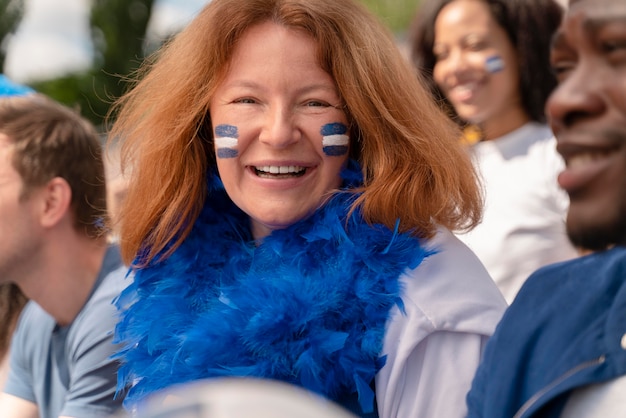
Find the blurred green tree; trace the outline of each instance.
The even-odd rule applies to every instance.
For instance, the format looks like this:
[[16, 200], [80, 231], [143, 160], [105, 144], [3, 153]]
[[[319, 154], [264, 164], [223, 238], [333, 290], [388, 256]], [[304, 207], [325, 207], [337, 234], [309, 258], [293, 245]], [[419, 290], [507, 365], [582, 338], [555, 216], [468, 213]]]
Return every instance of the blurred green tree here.
[[409, 26], [416, 12], [420, 0], [361, 0], [371, 11], [380, 17], [381, 21], [387, 25], [393, 32], [401, 36], [403, 33]]
[[[137, 70], [144, 59], [154, 45], [148, 46], [146, 36], [147, 29], [155, 0], [92, 0], [92, 7], [90, 19], [92, 40], [94, 47], [94, 61], [91, 68], [83, 72], [69, 74], [63, 77], [29, 83], [31, 87], [71, 107], [79, 109], [81, 113], [104, 131], [103, 123], [112, 102], [128, 88], [125, 77]], [[401, 35], [408, 25], [420, 0], [361, 0], [395, 32]], [[24, 0], [0, 0], [0, 68], [3, 68], [5, 53], [4, 44], [15, 30], [22, 16]]]
[[24, 7], [23, 0], [0, 0], [0, 69], [4, 68], [4, 64], [6, 56], [6, 44], [9, 39], [10, 35], [14, 33], [20, 21], [23, 14], [23, 9]]
[[50, 80], [34, 82], [30, 85], [40, 92], [46, 94], [67, 105], [79, 109], [82, 115], [101, 128], [111, 103], [123, 93], [127, 87], [124, 78], [139, 67], [146, 54], [146, 33], [155, 0], [93, 0], [90, 19], [95, 58], [91, 69], [80, 73], [69, 74], [63, 77]]

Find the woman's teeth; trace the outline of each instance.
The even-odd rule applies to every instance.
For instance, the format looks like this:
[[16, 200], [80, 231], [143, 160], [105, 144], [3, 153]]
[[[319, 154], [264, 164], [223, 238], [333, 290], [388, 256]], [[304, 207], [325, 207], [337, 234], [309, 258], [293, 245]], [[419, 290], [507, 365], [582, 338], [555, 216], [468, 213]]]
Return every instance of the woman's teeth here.
[[297, 166], [263, 166], [261, 167], [255, 167], [256, 173], [260, 176], [285, 175], [290, 175], [297, 176], [305, 174], [306, 169], [305, 167]]

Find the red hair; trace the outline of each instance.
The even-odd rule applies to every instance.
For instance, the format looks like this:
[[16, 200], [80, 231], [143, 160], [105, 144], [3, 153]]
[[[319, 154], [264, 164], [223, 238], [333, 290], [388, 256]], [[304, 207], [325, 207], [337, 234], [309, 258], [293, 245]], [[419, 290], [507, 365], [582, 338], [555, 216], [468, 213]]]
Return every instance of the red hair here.
[[352, 127], [352, 156], [362, 165], [365, 181], [361, 195], [354, 205], [361, 205], [366, 221], [373, 223], [383, 223], [392, 229], [399, 218], [401, 231], [411, 231], [422, 237], [432, 237], [438, 224], [453, 230], [472, 228], [480, 219], [482, 204], [475, 173], [466, 151], [458, 142], [459, 130], [437, 106], [410, 64], [399, 51], [390, 32], [359, 3], [348, 0], [213, 0], [172, 42], [164, 47], [137, 75], [140, 80], [117, 104], [112, 137], [122, 139], [122, 163], [131, 169], [129, 190], [121, 215], [121, 249], [126, 262], [132, 261], [140, 251], [146, 250], [144, 262], [148, 262], [167, 248], [166, 255], [173, 251], [188, 234], [206, 199], [206, 177], [216, 170], [209, 107], [212, 94], [228, 70], [229, 60], [239, 39], [253, 25], [269, 21], [309, 33], [318, 43], [320, 64], [335, 80]]

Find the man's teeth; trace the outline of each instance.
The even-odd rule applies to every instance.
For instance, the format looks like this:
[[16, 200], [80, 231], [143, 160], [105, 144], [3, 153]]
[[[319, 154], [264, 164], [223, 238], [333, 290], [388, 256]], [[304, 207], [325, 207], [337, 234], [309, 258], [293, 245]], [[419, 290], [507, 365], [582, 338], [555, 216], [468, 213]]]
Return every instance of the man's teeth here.
[[593, 152], [579, 153], [568, 158], [567, 165], [570, 168], [577, 168], [601, 159], [606, 157], [611, 151], [602, 152]]
[[257, 171], [265, 173], [274, 174], [297, 174], [303, 172], [305, 169], [305, 167], [297, 166], [264, 166], [260, 167], [255, 167]]

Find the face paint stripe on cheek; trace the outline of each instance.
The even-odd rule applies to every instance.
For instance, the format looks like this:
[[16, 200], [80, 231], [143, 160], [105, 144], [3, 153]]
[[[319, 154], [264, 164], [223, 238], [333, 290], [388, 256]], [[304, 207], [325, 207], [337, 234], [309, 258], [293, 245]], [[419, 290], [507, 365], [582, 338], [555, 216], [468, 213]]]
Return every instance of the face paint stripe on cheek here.
[[496, 73], [504, 70], [505, 66], [504, 65], [504, 60], [498, 55], [494, 55], [489, 57], [485, 60], [485, 66], [486, 70], [490, 73]]
[[322, 140], [323, 152], [329, 156], [340, 156], [344, 155], [348, 152], [349, 140], [349, 136], [346, 135], [347, 131], [347, 126], [342, 123], [330, 123], [323, 126], [320, 132], [323, 137]]
[[216, 154], [218, 158], [234, 158], [238, 156], [238, 151], [236, 148], [238, 145], [238, 138], [239, 136], [237, 127], [232, 125], [222, 124], [215, 127], [215, 138]]

